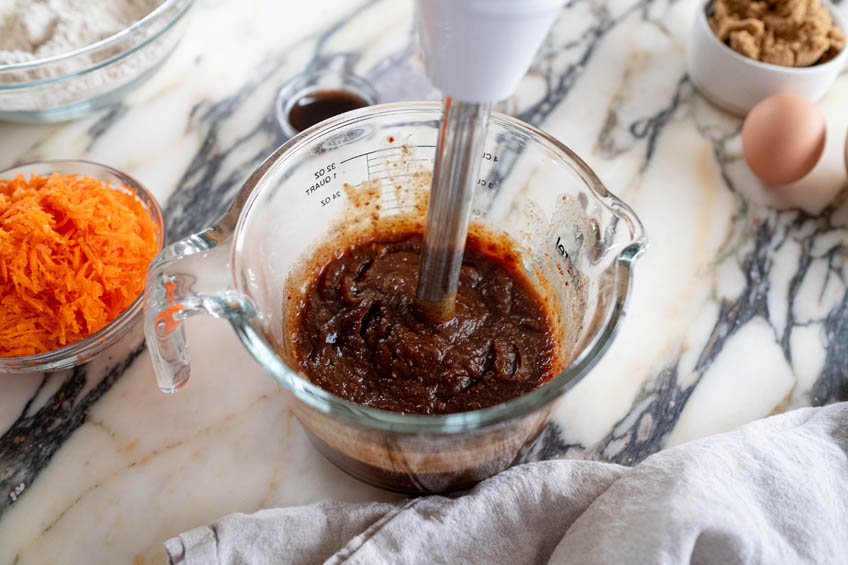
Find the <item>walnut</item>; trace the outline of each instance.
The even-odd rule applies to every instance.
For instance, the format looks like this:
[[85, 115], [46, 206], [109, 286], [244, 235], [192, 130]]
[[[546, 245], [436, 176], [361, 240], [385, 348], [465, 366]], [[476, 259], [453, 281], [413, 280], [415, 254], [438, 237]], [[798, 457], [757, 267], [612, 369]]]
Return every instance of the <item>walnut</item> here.
[[835, 57], [845, 46], [845, 33], [833, 24], [828, 9], [818, 0], [714, 0], [709, 23], [716, 36], [736, 51], [750, 58], [777, 65], [801, 67], [823, 63]]

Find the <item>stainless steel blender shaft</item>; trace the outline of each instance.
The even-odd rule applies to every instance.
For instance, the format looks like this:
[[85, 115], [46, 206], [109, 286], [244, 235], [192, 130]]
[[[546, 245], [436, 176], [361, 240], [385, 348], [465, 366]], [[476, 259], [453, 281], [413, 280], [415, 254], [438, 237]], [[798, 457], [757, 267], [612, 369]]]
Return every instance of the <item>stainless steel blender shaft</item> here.
[[436, 154], [424, 236], [424, 248], [421, 256], [419, 278], [416, 295], [420, 312], [430, 320], [440, 322], [449, 321], [454, 315], [456, 294], [472, 206], [473, 189], [478, 177], [491, 104], [467, 103], [447, 97], [445, 101]]

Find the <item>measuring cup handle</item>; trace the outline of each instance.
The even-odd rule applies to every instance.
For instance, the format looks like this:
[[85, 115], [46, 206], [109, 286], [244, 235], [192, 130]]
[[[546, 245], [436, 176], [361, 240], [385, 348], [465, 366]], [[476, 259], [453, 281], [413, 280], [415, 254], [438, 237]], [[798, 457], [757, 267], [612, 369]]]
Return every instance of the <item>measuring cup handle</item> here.
[[188, 350], [182, 321], [194, 315], [204, 314], [227, 319], [236, 325], [253, 316], [255, 311], [250, 300], [233, 289], [229, 266], [232, 232], [220, 224], [199, 234], [192, 235], [165, 248], [154, 260], [148, 269], [145, 291], [144, 324], [145, 336], [160, 390], [164, 392], [174, 392], [182, 387], [189, 378], [190, 371]]

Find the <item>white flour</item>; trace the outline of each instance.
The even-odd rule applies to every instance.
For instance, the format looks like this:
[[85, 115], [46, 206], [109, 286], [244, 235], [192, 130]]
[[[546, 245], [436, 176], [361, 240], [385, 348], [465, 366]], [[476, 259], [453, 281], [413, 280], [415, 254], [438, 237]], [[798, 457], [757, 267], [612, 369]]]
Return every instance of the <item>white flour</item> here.
[[0, 0], [0, 65], [32, 61], [68, 52], [91, 44], [115, 34], [153, 11], [164, 0]]

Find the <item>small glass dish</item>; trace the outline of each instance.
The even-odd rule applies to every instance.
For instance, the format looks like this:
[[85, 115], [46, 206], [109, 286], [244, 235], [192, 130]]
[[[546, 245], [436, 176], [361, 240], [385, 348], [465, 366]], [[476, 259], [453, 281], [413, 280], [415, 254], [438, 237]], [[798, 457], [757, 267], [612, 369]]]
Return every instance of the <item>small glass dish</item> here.
[[[141, 319], [143, 307], [143, 291], [126, 310], [102, 329], [82, 340], [56, 350], [33, 356], [9, 358], [0, 358], [0, 374], [43, 373], [68, 369], [87, 363], [105, 352], [125, 346], [125, 342], [133, 341], [136, 348], [141, 342]], [[0, 178], [9, 179], [23, 173], [27, 178], [33, 174], [47, 176], [53, 173], [82, 175], [99, 179], [117, 190], [124, 186], [134, 190], [138, 198], [149, 213], [151, 219], [158, 228], [157, 245], [160, 252], [165, 242], [165, 228], [161, 210], [154, 196], [140, 183], [130, 176], [108, 166], [81, 160], [56, 160], [36, 162], [17, 166], [0, 172]], [[110, 360], [122, 361], [123, 355], [109, 355]]]
[[297, 103], [307, 97], [320, 92], [340, 92], [358, 97], [368, 106], [379, 104], [379, 94], [368, 81], [357, 75], [343, 70], [325, 69], [320, 71], [308, 71], [292, 78], [280, 88], [275, 103], [275, 115], [282, 130], [287, 137], [292, 137], [300, 132], [290, 121], [290, 114]]
[[145, 17], [123, 30], [101, 41], [64, 54], [34, 61], [0, 66], [0, 120], [29, 123], [54, 122], [73, 119], [114, 103], [153, 74], [176, 47], [184, 32], [187, 14], [194, 0], [167, 0]]

